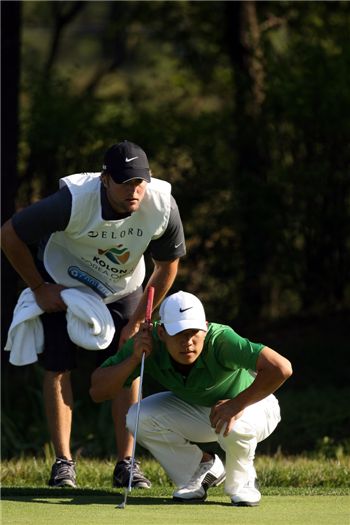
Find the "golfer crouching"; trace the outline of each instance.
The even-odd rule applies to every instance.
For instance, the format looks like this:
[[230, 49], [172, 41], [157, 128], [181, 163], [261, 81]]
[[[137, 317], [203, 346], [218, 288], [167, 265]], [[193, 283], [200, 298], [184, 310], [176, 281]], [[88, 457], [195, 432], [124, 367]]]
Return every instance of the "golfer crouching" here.
[[[173, 495], [174, 500], [183, 502], [204, 501], [207, 496], [207, 490], [225, 481], [225, 490], [234, 506], [257, 506], [261, 498], [254, 466], [255, 451], [258, 443], [266, 438], [273, 432], [280, 420], [279, 403], [273, 394], [292, 373], [291, 362], [270, 348], [259, 343], [254, 343], [240, 336], [229, 326], [207, 322], [203, 306], [199, 299], [192, 294], [181, 291], [165, 298], [160, 308], [160, 321], [150, 326], [145, 323], [139, 332], [123, 346], [117, 354], [107, 360], [92, 374], [91, 398], [97, 402], [113, 399], [123, 386], [131, 386], [132, 381], [140, 375], [140, 366], [143, 352], [145, 353], [144, 372], [163, 386], [166, 391], [149, 396], [141, 401], [137, 433], [137, 441], [157, 459], [177, 487]], [[196, 443], [217, 442], [226, 454], [225, 468], [218, 455], [203, 452]], [[128, 410], [127, 426], [133, 433], [137, 424], [137, 403]]]

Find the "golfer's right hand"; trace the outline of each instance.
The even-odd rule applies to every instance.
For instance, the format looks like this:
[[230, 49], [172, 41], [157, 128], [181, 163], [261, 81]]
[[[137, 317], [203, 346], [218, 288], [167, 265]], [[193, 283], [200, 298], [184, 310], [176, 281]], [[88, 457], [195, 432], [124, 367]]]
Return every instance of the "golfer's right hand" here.
[[152, 334], [151, 336], [152, 328], [152, 324], [151, 324], [145, 322], [140, 325], [140, 329], [134, 337], [134, 349], [133, 353], [134, 357], [141, 361], [143, 352], [145, 355], [146, 359], [152, 351]]
[[40, 287], [33, 291], [37, 303], [45, 312], [50, 313], [61, 311], [64, 311], [68, 308], [62, 299], [61, 295], [61, 291], [67, 287], [53, 283], [43, 283]]

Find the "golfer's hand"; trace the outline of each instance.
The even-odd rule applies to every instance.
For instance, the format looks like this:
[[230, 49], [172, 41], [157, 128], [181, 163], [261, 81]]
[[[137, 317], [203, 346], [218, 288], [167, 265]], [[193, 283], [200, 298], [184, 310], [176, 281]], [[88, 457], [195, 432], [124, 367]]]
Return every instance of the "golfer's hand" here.
[[134, 337], [134, 347], [133, 356], [141, 361], [143, 352], [146, 358], [149, 356], [152, 351], [152, 338], [151, 334], [152, 328], [152, 324], [146, 323], [142, 323], [138, 332]]
[[46, 312], [51, 313], [61, 311], [65, 311], [67, 307], [62, 298], [60, 292], [67, 287], [53, 283], [44, 283], [33, 292], [36, 301], [40, 308]]
[[124, 343], [135, 335], [138, 331], [140, 327], [140, 324], [136, 324], [130, 321], [127, 325], [125, 325], [121, 331], [120, 338], [119, 336], [118, 350], [122, 347]]
[[210, 419], [211, 425], [216, 430], [214, 431], [219, 434], [224, 428], [223, 436], [226, 437], [232, 429], [234, 425], [236, 420], [243, 414], [243, 410], [238, 409], [234, 399], [230, 399], [226, 400], [220, 400], [212, 407], [210, 415]]

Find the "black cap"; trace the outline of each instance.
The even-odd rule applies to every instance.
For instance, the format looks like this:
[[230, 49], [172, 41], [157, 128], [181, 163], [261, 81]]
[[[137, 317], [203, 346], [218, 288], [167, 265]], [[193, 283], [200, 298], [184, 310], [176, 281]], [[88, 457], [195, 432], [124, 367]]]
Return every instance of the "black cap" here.
[[136, 178], [144, 179], [145, 181], [150, 182], [151, 180], [150, 170], [147, 157], [144, 151], [137, 145], [126, 140], [110, 147], [106, 152], [104, 156], [104, 161], [103, 170], [107, 171], [116, 183], [123, 183]]

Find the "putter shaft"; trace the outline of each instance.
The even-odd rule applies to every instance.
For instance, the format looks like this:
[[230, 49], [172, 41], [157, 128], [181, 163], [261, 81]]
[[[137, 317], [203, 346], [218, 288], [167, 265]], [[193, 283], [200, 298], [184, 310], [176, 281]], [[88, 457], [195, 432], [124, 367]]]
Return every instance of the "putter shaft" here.
[[136, 441], [138, 426], [140, 410], [140, 406], [142, 394], [142, 386], [143, 382], [144, 368], [145, 354], [143, 353], [141, 362], [140, 377], [140, 382], [138, 394], [135, 431], [134, 430], [132, 456], [131, 460], [130, 473], [128, 486], [125, 490], [124, 495], [124, 501], [116, 507], [119, 508], [124, 509], [126, 505], [128, 493], [131, 492], [131, 489], [133, 478], [135, 459]]
[[[140, 382], [139, 386], [135, 427], [133, 439], [133, 447], [132, 454], [128, 487], [125, 488], [124, 497], [124, 501], [116, 507], [119, 508], [124, 509], [126, 505], [127, 501], [128, 494], [131, 490], [133, 478], [135, 459], [136, 444], [136, 440], [138, 427], [141, 401], [142, 395], [142, 389], [144, 372], [145, 354], [143, 353], [142, 355], [140, 373]], [[154, 291], [154, 287], [149, 287], [148, 291], [146, 313], [145, 320], [149, 325], [151, 323], [151, 319], [153, 303]]]

